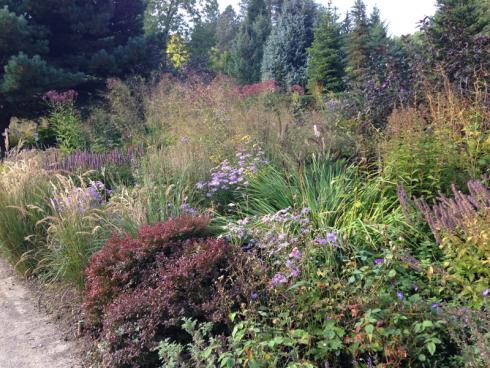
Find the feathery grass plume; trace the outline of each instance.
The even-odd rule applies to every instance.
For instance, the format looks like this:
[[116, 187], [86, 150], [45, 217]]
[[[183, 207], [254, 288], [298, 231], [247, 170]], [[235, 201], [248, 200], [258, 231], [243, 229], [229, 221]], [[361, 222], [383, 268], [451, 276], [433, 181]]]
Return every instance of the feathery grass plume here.
[[17, 151], [14, 162], [9, 156], [2, 164], [0, 178], [0, 252], [21, 272], [32, 272], [36, 265], [36, 259], [40, 249], [44, 246], [47, 229], [46, 225], [39, 222], [50, 213], [49, 204], [49, 198], [50, 186], [48, 173], [42, 169], [39, 159], [29, 151], [24, 155]]
[[91, 256], [108, 240], [112, 233], [118, 233], [123, 226], [123, 221], [112, 211], [107, 202], [111, 193], [101, 182], [87, 182], [84, 177], [79, 177], [76, 184], [74, 178], [57, 175], [51, 181], [52, 188], [50, 201], [51, 215], [46, 217], [41, 221], [47, 228], [47, 240], [38, 267], [45, 279], [49, 281], [63, 281], [68, 282], [80, 288], [84, 286], [84, 270]]

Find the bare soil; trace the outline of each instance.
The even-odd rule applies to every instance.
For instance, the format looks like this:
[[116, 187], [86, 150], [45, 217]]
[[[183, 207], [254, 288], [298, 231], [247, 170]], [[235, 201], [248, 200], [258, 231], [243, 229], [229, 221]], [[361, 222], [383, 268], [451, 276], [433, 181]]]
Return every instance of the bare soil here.
[[54, 287], [48, 288], [35, 281], [22, 280], [4, 260], [0, 259], [0, 368], [79, 368], [88, 367], [85, 351], [89, 351], [90, 342], [78, 336], [79, 330], [78, 322], [81, 318], [80, 307], [80, 297], [76, 291]]

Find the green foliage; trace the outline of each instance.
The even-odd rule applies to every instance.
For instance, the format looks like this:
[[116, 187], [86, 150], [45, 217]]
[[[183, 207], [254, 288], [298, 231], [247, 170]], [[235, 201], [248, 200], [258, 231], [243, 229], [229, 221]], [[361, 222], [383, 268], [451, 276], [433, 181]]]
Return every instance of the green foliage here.
[[[192, 342], [184, 346], [167, 339], [159, 343], [158, 350], [159, 356], [163, 364], [161, 368], [184, 368], [199, 367], [214, 368], [219, 366], [218, 351], [222, 344], [218, 338], [212, 336], [213, 323], [208, 322], [198, 324], [198, 321], [188, 318], [183, 318], [182, 328], [192, 337]], [[188, 360], [184, 358], [184, 352], [189, 356]]]
[[93, 107], [87, 120], [91, 149], [95, 152], [108, 152], [117, 147], [124, 145], [138, 145], [141, 141], [141, 137], [144, 131], [144, 100], [147, 89], [142, 78], [135, 77], [124, 81], [116, 79], [110, 79], [108, 82], [108, 89], [105, 94], [103, 104]]
[[230, 50], [232, 42], [235, 37], [237, 33], [239, 28], [239, 24], [237, 16], [234, 10], [233, 6], [229, 5], [219, 16], [217, 20], [216, 29], [216, 46], [220, 52]]
[[351, 83], [358, 83], [362, 82], [365, 75], [369, 60], [369, 23], [365, 5], [363, 0], [356, 0], [356, 1], [351, 11], [351, 17], [350, 19], [352, 23], [350, 32], [347, 36], [346, 44], [347, 70], [346, 68], [347, 74], [350, 79]]
[[93, 83], [89, 88], [93, 88], [103, 78], [109, 75], [122, 75], [135, 71], [143, 73], [154, 60], [151, 56], [154, 52], [153, 45], [142, 38], [143, 34], [143, 24], [142, 20], [144, 5], [143, 0], [131, 1], [106, 0], [95, 2], [81, 2], [69, 0], [62, 7], [54, 0], [42, 1], [28, 0], [17, 2], [5, 0], [1, 2], [0, 25], [5, 31], [1, 37], [0, 64], [0, 100], [6, 115], [16, 114], [20, 116], [41, 110], [40, 98], [47, 90], [80, 87], [89, 81]]
[[319, 86], [322, 93], [331, 92], [341, 92], [344, 88], [343, 78], [345, 73], [344, 61], [344, 57], [342, 53], [342, 37], [341, 26], [338, 22], [338, 17], [332, 8], [328, 8], [323, 16], [319, 25], [314, 31], [314, 40], [308, 51], [310, 58], [308, 62], [308, 83], [310, 90], [314, 90]]
[[[467, 181], [473, 178], [479, 178], [484, 174], [489, 156], [488, 132], [481, 123], [487, 114], [476, 106], [466, 106], [464, 99], [454, 99], [452, 103], [444, 102], [446, 98], [438, 96], [443, 99], [438, 103], [438, 109], [432, 112], [430, 129], [420, 113], [414, 109], [407, 109], [395, 110], [388, 121], [387, 140], [381, 145], [383, 162], [383, 175], [389, 181], [402, 183], [412, 195], [421, 196], [432, 198], [440, 191], [447, 194], [451, 192], [451, 184], [455, 184], [460, 187], [464, 187]], [[461, 136], [459, 132], [468, 132]]]
[[240, 84], [248, 84], [260, 81], [260, 72], [264, 51], [264, 45], [270, 33], [271, 25], [269, 14], [264, 0], [250, 0], [247, 5], [247, 14], [234, 41], [231, 51], [232, 66], [231, 67], [231, 74], [236, 81]]
[[391, 186], [378, 177], [365, 177], [359, 174], [355, 166], [350, 166], [345, 163], [321, 157], [312, 157], [312, 161], [299, 168], [292, 168], [284, 173], [270, 166], [250, 181], [250, 186], [247, 190], [247, 201], [240, 206], [244, 214], [254, 216], [274, 213], [285, 208], [309, 208], [312, 213], [312, 219], [318, 228], [328, 227], [342, 230], [353, 244], [374, 249], [382, 247], [386, 237], [390, 238], [402, 236], [409, 238], [417, 234], [406, 221], [395, 201], [395, 194], [391, 192]]
[[0, 36], [0, 65], [3, 66], [7, 63], [11, 55], [15, 55], [24, 50], [31, 55], [37, 53], [46, 51], [46, 42], [39, 41], [34, 30], [23, 15], [17, 15], [13, 12], [11, 12], [7, 6], [0, 8], [0, 24], [3, 30], [4, 30]]
[[313, 41], [313, 29], [316, 12], [316, 6], [313, 1], [297, 0], [286, 0], [283, 5], [280, 15], [275, 26], [274, 26], [265, 46], [262, 67], [262, 80], [274, 80], [279, 83], [282, 87], [288, 89], [294, 85], [300, 85], [304, 87], [307, 79], [306, 72], [306, 68], [308, 56], [307, 50], [311, 45]]
[[25, 103], [26, 99], [36, 98], [39, 100], [47, 89], [58, 88], [64, 88], [84, 82], [88, 79], [84, 74], [67, 72], [63, 70], [50, 65], [38, 55], [33, 56], [32, 58], [22, 52], [18, 53], [20, 54], [11, 57], [4, 68], [3, 80], [0, 86], [0, 92], [8, 103]]
[[48, 124], [54, 135], [59, 148], [63, 153], [70, 153], [77, 150], [85, 150], [87, 142], [86, 135], [82, 127], [81, 119], [78, 112], [77, 112], [73, 103], [66, 104], [51, 105], [51, 111], [48, 117]]

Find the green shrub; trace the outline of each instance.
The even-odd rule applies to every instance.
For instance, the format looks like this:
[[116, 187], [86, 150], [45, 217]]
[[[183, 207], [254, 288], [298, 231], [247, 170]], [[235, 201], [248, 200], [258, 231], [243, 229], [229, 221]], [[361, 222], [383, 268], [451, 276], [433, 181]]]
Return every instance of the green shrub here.
[[394, 183], [401, 182], [410, 194], [433, 199], [439, 191], [450, 195], [452, 183], [462, 188], [469, 179], [479, 179], [487, 173], [490, 156], [490, 136], [488, 126], [489, 117], [488, 110], [483, 107], [483, 101], [469, 101], [447, 91], [447, 95], [428, 96], [430, 113], [421, 109], [407, 108], [395, 110], [389, 118], [385, 141], [381, 146], [382, 168], [383, 176], [389, 181]]
[[73, 89], [65, 92], [49, 91], [44, 97], [48, 104], [50, 109], [48, 120], [49, 128], [54, 136], [60, 150], [66, 153], [70, 153], [77, 150], [84, 150], [87, 145], [87, 138], [85, 132], [82, 127], [82, 122], [81, 117], [75, 106], [75, 100], [77, 93]]

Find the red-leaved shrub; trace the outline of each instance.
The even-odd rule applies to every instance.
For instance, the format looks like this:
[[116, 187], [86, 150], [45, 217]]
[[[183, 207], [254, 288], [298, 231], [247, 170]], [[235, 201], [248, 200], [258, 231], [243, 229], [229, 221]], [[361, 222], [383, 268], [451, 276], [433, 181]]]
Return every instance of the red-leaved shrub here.
[[87, 271], [87, 282], [84, 306], [94, 329], [104, 343], [103, 360], [107, 367], [151, 367], [158, 363], [157, 355], [154, 349], [158, 342], [166, 338], [185, 343], [189, 337], [180, 327], [182, 317], [189, 317], [201, 321], [213, 321], [217, 332], [226, 332], [228, 325], [227, 317], [231, 307], [249, 292], [243, 276], [245, 254], [223, 240], [207, 236], [208, 218], [191, 216], [174, 219], [157, 225], [142, 227], [136, 239], [129, 236], [112, 238], [92, 259]]

